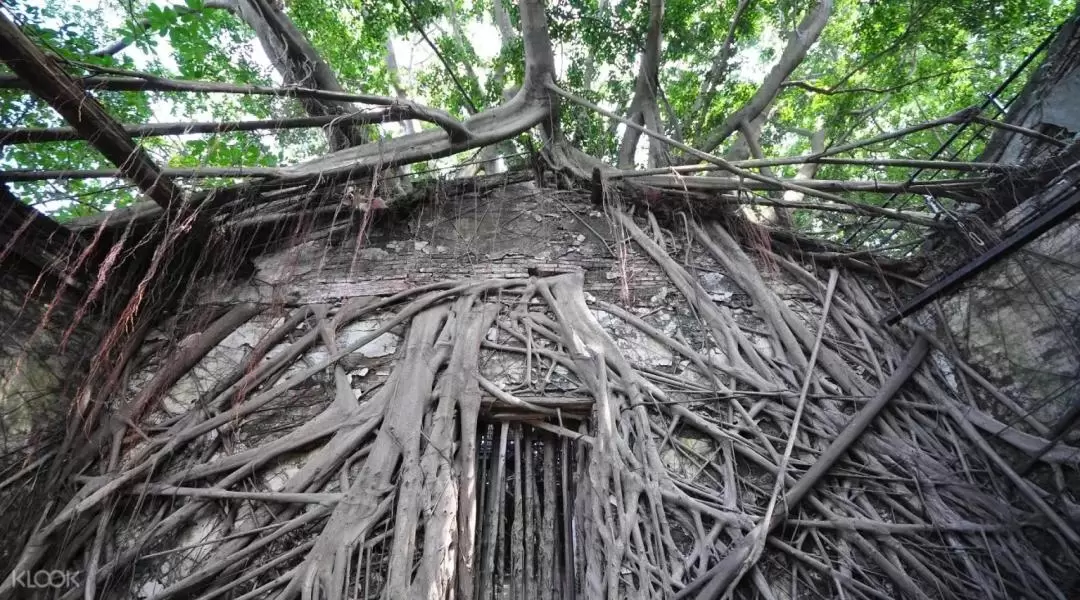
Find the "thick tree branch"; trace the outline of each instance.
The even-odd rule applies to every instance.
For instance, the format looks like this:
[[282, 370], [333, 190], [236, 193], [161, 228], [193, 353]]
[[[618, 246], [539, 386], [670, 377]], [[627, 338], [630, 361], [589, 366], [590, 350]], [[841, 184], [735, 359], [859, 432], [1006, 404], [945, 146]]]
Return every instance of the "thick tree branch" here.
[[541, 123], [551, 126], [556, 103], [546, 85], [553, 80], [555, 71], [554, 56], [547, 32], [546, 16], [539, 0], [521, 0], [520, 8], [525, 54], [525, 74], [524, 85], [515, 96], [498, 107], [475, 115], [463, 124], [473, 136], [464, 142], [454, 142], [444, 132], [428, 131], [338, 151], [299, 165], [278, 170], [278, 175], [283, 182], [318, 181], [345, 179], [380, 168], [395, 166], [452, 155], [467, 150], [493, 144], [513, 137]]
[[[586, 100], [559, 88], [553, 83], [549, 83], [548, 88], [564, 98], [609, 118], [618, 120], [628, 127], [636, 128], [653, 138], [677, 148], [697, 158], [714, 164], [722, 169], [745, 179], [775, 185], [781, 189], [801, 192], [852, 207], [863, 214], [894, 218], [896, 213], [887, 209], [850, 200], [831, 193], [816, 190], [788, 181], [780, 180], [740, 168], [722, 158], [706, 153], [662, 135], [648, 130], [632, 122], [622, 118]], [[593, 166], [581, 160], [584, 153], [566, 148], [564, 144], [557, 144], [557, 150], [564, 153], [564, 159], [581, 163], [589, 169]], [[936, 221], [927, 218], [923, 224], [929, 226]], [[602, 172], [613, 170], [600, 164]], [[592, 159], [596, 163], [600, 162]]]
[[516, 40], [517, 34], [513, 27], [508, 13], [506, 7], [503, 3], [508, 0], [493, 0], [492, 5], [492, 11], [493, 19], [499, 31], [503, 44]]
[[[457, 121], [444, 114], [432, 111], [405, 101], [402, 105], [342, 115], [335, 115], [246, 121], [154, 123], [137, 125], [123, 124], [124, 132], [133, 137], [150, 137], [174, 135], [226, 133], [244, 131], [275, 130], [320, 127], [330, 125], [353, 124], [372, 124], [403, 121], [414, 119], [432, 122], [441, 126], [454, 141], [463, 141], [469, 138], [469, 132]], [[82, 140], [82, 135], [73, 128], [22, 128], [0, 129], [0, 144], [17, 144]]]
[[709, 71], [703, 80], [699, 93], [695, 100], [690, 112], [688, 123], [702, 123], [708, 106], [710, 106], [715, 95], [715, 90], [723, 81], [730, 68], [728, 64], [731, 58], [736, 30], [739, 22], [750, 4], [750, 0], [739, 0], [723, 43], [720, 49], [713, 59]]
[[47, 56], [4, 14], [0, 11], [0, 59], [30, 86], [37, 95], [44, 99], [110, 161], [114, 164], [145, 193], [171, 214], [179, 214], [183, 199], [182, 191], [168, 178], [164, 176], [146, 151], [135, 144], [98, 101], [75, 86], [68, 75], [52, 59]]
[[[287, 85], [339, 92], [345, 92], [330, 67], [290, 19], [268, 0], [235, 0], [237, 15], [254, 30], [266, 54]], [[360, 126], [334, 127], [327, 133], [331, 150], [337, 150], [364, 143], [370, 138]], [[314, 116], [351, 114], [357, 110], [350, 103], [334, 100], [325, 100], [309, 97], [300, 99], [309, 115]]]
[[[482, 171], [489, 174], [497, 173], [500, 167], [499, 156], [512, 156], [516, 151], [513, 144], [507, 139], [500, 143], [482, 148], [475, 160], [459, 171], [458, 176], [473, 176]], [[512, 25], [503, 0], [492, 1], [492, 16], [498, 28], [500, 40], [499, 55], [503, 53], [509, 45], [518, 41], [518, 36]], [[510, 99], [513, 94], [505, 88], [506, 64], [500, 60], [488, 79], [487, 89], [491, 92], [500, 92], [504, 99]], [[450, 10], [451, 24], [454, 34], [460, 43], [472, 47], [472, 43], [465, 34], [459, 21], [459, 14], [452, 6]], [[466, 71], [476, 89], [483, 89], [478, 76], [470, 63], [465, 63]]]
[[808, 12], [790, 36], [778, 63], [774, 66], [762, 84], [748, 102], [711, 132], [696, 146], [706, 152], [711, 152], [739, 128], [740, 123], [752, 121], [771, 104], [782, 89], [782, 84], [802, 62], [812, 45], [816, 42], [827, 22], [832, 8], [832, 0], [819, 0]]
[[[525, 85], [514, 97], [497, 108], [477, 114], [463, 125], [473, 135], [468, 140], [458, 141], [441, 131], [426, 131], [389, 140], [345, 149], [293, 167], [259, 170], [260, 176], [269, 176], [292, 182], [312, 180], [344, 179], [370, 172], [377, 168], [386, 168], [446, 156], [508, 139], [541, 123], [551, 123], [550, 117], [555, 105], [545, 83], [551, 81], [555, 73], [554, 60], [543, 8], [537, 0], [521, 0], [521, 14], [526, 63]], [[328, 90], [313, 88], [276, 88], [168, 80], [151, 76], [125, 79], [91, 78], [82, 82], [89, 87], [105, 86], [109, 89], [164, 89], [185, 91], [251, 93], [289, 97], [349, 99], [363, 98], [370, 102], [395, 105], [397, 99], [375, 96], [347, 94], [336, 85]], [[0, 174], [0, 180], [23, 180], [41, 177], [34, 173], [21, 171]], [[25, 84], [14, 79], [0, 78], [0, 86], [22, 88]], [[189, 174], [194, 177], [211, 171], [216, 176], [228, 176], [229, 171], [200, 169]], [[324, 83], [321, 79], [308, 77], [303, 82]], [[68, 174], [86, 176], [87, 171], [68, 172]], [[262, 3], [266, 0], [241, 0]]]
[[[504, 3], [509, 0], [493, 0], [492, 5], [492, 15], [500, 34], [500, 55], [510, 45], [517, 42], [518, 34], [512, 25]], [[491, 76], [489, 89], [505, 92], [506, 66], [501, 60], [495, 68]]]

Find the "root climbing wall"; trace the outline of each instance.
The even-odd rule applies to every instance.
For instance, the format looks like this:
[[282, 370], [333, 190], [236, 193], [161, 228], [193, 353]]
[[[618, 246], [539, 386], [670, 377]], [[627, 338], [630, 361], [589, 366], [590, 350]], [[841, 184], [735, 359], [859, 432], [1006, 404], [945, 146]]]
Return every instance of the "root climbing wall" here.
[[[674, 231], [612, 207], [589, 211], [574, 198], [523, 193], [500, 204], [477, 200], [504, 211], [502, 224], [486, 232], [481, 212], [418, 216], [417, 225], [360, 246], [297, 246], [260, 260], [260, 271], [249, 284], [209, 287], [202, 301], [231, 304], [193, 345], [202, 358], [184, 374], [163, 367], [175, 359], [168, 351], [145, 359], [115, 409], [142, 402], [141, 389], [167, 389], [136, 427], [120, 427], [72, 502], [51, 512], [21, 557], [18, 568], [87, 564], [86, 584], [101, 597], [208, 598], [651, 598], [718, 597], [730, 588], [740, 597], [957, 598], [1068, 597], [1080, 542], [1067, 500], [1020, 477], [973, 422], [988, 418], [968, 395], [993, 396], [995, 389], [951, 387], [960, 363], [905, 329], [881, 330], [877, 293], [850, 273], [819, 270], [767, 252], [748, 254], [720, 224], [690, 222]], [[541, 228], [517, 244], [519, 256], [497, 246], [515, 222]], [[1075, 470], [1080, 454], [1061, 446], [1040, 460]], [[419, 267], [437, 259], [457, 266], [446, 279]], [[415, 265], [407, 272], [383, 271], [378, 261]], [[86, 590], [72, 588], [60, 597], [80, 598]]]

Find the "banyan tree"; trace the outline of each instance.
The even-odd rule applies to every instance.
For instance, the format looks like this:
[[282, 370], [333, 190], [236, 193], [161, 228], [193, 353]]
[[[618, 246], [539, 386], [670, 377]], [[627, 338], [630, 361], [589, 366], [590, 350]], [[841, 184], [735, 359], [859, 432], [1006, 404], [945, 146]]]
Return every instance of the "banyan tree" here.
[[[704, 7], [671, 0], [432, 2], [193, 0], [182, 5], [129, 2], [114, 22], [63, 22], [84, 9], [19, 1], [0, 11], [0, 349], [3, 452], [0, 462], [0, 597], [83, 598], [1075, 598], [1080, 591], [1077, 299], [1080, 43], [1077, 12], [1056, 2], [726, 2]], [[156, 51], [177, 56], [174, 66], [137, 66]], [[425, 65], [406, 65], [402, 40], [422, 49]]]

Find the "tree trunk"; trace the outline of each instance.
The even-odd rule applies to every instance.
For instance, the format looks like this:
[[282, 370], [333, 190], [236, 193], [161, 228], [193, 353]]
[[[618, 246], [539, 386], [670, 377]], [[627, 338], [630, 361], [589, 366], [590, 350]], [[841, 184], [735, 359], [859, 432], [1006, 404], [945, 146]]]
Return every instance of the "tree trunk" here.
[[[660, 56], [662, 41], [664, 6], [664, 0], [649, 0], [650, 16], [644, 51], [641, 56], [641, 62], [635, 84], [635, 91], [628, 110], [627, 118], [654, 131], [660, 132], [656, 98], [657, 94]], [[618, 151], [618, 168], [631, 168], [634, 164], [637, 146], [641, 133], [635, 129], [627, 127], [624, 132]], [[650, 167], [659, 166], [660, 152], [658, 145], [650, 142]]]
[[741, 123], [753, 121], [770, 106], [782, 89], [782, 84], [802, 62], [810, 48], [817, 40], [828, 21], [832, 7], [832, 0], [819, 0], [807, 13], [797, 27], [791, 34], [778, 62], [770, 71], [762, 84], [747, 103], [737, 111], [733, 113], [720, 125], [704, 137], [696, 146], [701, 151], [712, 152], [732, 134], [737, 131]]
[[[253, 29], [266, 54], [287, 85], [312, 88], [338, 92], [345, 92], [333, 71], [307, 39], [284, 13], [269, 0], [234, 0], [233, 11]], [[330, 149], [334, 151], [366, 143], [371, 137], [360, 127], [346, 125], [331, 128], [328, 137]], [[346, 115], [356, 111], [355, 105], [347, 102], [328, 100], [302, 99], [302, 104], [310, 116]]]
[[[386, 41], [386, 63], [388, 74], [397, 97], [406, 101], [408, 97], [401, 85], [400, 78], [400, 73], [394, 48], [392, 39], [388, 38]], [[403, 129], [406, 134], [414, 134], [416, 131], [416, 125], [414, 121], [410, 119], [402, 122]]]

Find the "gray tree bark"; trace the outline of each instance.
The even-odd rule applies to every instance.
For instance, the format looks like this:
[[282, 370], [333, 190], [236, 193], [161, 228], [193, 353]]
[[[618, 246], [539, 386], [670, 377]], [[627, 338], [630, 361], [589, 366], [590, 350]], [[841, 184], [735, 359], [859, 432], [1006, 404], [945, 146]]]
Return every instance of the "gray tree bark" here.
[[[627, 118], [636, 123], [661, 133], [658, 114], [657, 94], [664, 8], [664, 0], [649, 0], [650, 16], [646, 42], [635, 84], [635, 91], [628, 110]], [[618, 152], [618, 167], [629, 168], [633, 167], [638, 143], [642, 134], [633, 128], [626, 127]], [[661, 159], [661, 150], [659, 145], [651, 142], [649, 146], [649, 167], [657, 167]]]
[[772, 69], [750, 100], [740, 109], [731, 115], [695, 147], [705, 152], [712, 152], [732, 134], [737, 131], [742, 122], [751, 122], [768, 108], [782, 89], [782, 84], [802, 62], [809, 50], [817, 40], [829, 19], [832, 7], [832, 0], [821, 0], [809, 10], [796, 29], [791, 34], [779, 61]]

